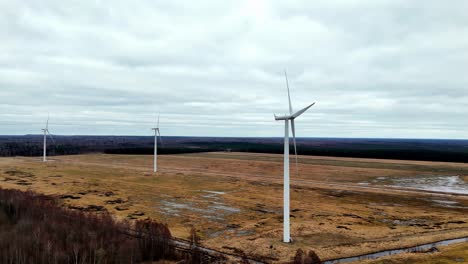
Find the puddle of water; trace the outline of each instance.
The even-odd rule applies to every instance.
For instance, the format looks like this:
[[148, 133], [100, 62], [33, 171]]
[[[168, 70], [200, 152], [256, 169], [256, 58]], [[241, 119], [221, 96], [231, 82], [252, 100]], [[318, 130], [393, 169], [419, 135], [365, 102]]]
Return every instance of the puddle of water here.
[[226, 194], [224, 193], [226, 192], [218, 191], [214, 191], [204, 190], [202, 191], [208, 194], [202, 195], [203, 198], [212, 199], [218, 200], [222, 198], [222, 197], [219, 196]]
[[426, 221], [427, 220], [419, 219], [384, 219], [380, 222], [385, 223], [390, 223], [394, 225], [405, 226], [425, 225], [427, 226]]
[[222, 221], [225, 219], [222, 217], [217, 216], [213, 215], [204, 215], [201, 217], [208, 219], [218, 221]]
[[465, 209], [468, 209], [468, 207], [466, 206], [461, 205], [459, 202], [448, 200], [430, 200], [435, 203], [434, 204], [435, 206], [439, 206], [447, 208]]
[[408, 188], [430, 191], [443, 192], [449, 193], [464, 194], [468, 194], [468, 184], [458, 176], [444, 175], [421, 175], [419, 176], [403, 178], [382, 177], [378, 177], [372, 182], [377, 184], [381, 184], [393, 187]]
[[179, 213], [183, 210], [187, 210], [197, 212], [204, 213], [208, 213], [211, 211], [209, 210], [196, 207], [197, 206], [190, 202], [184, 203], [171, 201], [163, 200], [161, 202], [162, 205], [161, 210], [166, 213], [174, 215]]
[[443, 204], [450, 205], [458, 204], [459, 203], [455, 201], [445, 200], [433, 200], [431, 201], [435, 202], [439, 204]]
[[425, 244], [413, 247], [402, 249], [389, 250], [358, 256], [324, 261], [323, 264], [330, 264], [345, 263], [357, 261], [368, 260], [397, 254], [406, 253], [424, 252], [429, 250], [434, 247], [450, 245], [451, 244], [464, 242], [468, 242], [468, 237], [463, 237], [465, 238], [452, 239], [440, 241], [438, 242]]
[[[227, 216], [241, 212], [241, 209], [225, 204], [222, 196], [226, 192], [219, 191], [201, 190], [200, 195], [197, 199], [188, 201], [178, 200], [171, 198], [160, 201], [160, 210], [165, 214], [173, 216], [179, 216], [188, 211], [195, 212], [201, 217], [218, 223], [225, 223]], [[224, 228], [221, 230], [214, 230], [206, 233], [208, 237], [216, 237], [229, 234], [230, 235], [238, 236], [249, 235], [252, 231], [239, 230], [236, 228]]]
[[212, 232], [211, 233], [207, 235], [212, 238], [217, 237], [223, 235], [228, 235], [228, 234], [232, 235], [236, 237], [253, 235], [256, 232], [253, 230], [239, 230], [231, 228], [229, 228], [227, 229], [220, 230]]
[[225, 192], [219, 191], [214, 191], [204, 190], [204, 192], [218, 195], [222, 195], [226, 193]]
[[191, 204], [187, 203], [178, 203], [164, 200], [160, 202], [165, 206], [177, 209], [192, 209], [192, 208]]
[[213, 206], [209, 206], [209, 208], [213, 208], [211, 209], [222, 211], [226, 213], [235, 213], [240, 212], [240, 209], [232, 207], [231, 207], [224, 205], [215, 205]]
[[211, 238], [214, 238], [219, 236], [226, 232], [225, 230], [220, 230], [218, 231], [212, 232], [207, 235]]

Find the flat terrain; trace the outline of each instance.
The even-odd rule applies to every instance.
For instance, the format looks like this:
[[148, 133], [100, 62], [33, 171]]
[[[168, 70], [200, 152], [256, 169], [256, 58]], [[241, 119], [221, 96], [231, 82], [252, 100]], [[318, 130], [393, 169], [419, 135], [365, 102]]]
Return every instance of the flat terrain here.
[[91, 211], [107, 210], [121, 219], [154, 218], [168, 223], [173, 234], [178, 237], [186, 238], [192, 225], [199, 231], [204, 245], [226, 251], [243, 251], [248, 254], [274, 257], [282, 261], [290, 259], [298, 248], [313, 249], [323, 260], [356, 255], [468, 235], [468, 164], [452, 163], [299, 156], [298, 176], [291, 158], [291, 218], [293, 243], [288, 245], [281, 242], [282, 234], [282, 155], [242, 153], [200, 153], [159, 156], [160, 173], [152, 174], [152, 156], [138, 155], [110, 155], [100, 154], [52, 157], [49, 163], [41, 163], [38, 158], [0, 158], [0, 187], [23, 189], [61, 196], [65, 206], [78, 210]]

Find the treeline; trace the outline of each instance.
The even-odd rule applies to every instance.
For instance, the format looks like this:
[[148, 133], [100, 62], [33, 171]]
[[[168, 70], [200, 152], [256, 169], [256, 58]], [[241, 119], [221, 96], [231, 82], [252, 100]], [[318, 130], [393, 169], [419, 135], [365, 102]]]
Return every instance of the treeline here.
[[219, 256], [206, 256], [195, 247], [182, 251], [178, 251], [167, 225], [150, 220], [138, 220], [134, 223], [116, 221], [108, 213], [98, 214], [90, 214], [63, 208], [54, 197], [16, 190], [0, 189], [0, 263], [10, 263], [21, 264], [32, 263], [43, 264], [58, 263], [134, 263], [151, 262], [161, 260], [172, 260], [181, 263], [199, 263], [201, 258], [208, 258], [219, 263], [223, 258]]
[[[306, 155], [370, 158], [458, 162], [468, 162], [468, 140], [437, 140], [415, 139], [351, 139], [329, 138], [297, 138], [297, 149], [299, 154]], [[113, 154], [153, 154], [154, 137], [147, 136], [55, 136], [55, 142], [48, 141], [48, 156], [60, 155], [82, 154], [95, 152]], [[158, 147], [158, 154], [171, 154], [222, 151], [265, 153], [283, 153], [283, 147], [282, 138], [226, 138], [204, 137], [163, 137], [163, 144]], [[25, 136], [0, 136], [0, 156], [42, 156], [42, 136], [36, 135], [27, 135]], [[291, 154], [295, 150], [291, 147]]]
[[[151, 146], [152, 142], [149, 137], [135, 137], [113, 136], [54, 136], [54, 140], [47, 138], [47, 155], [53, 156], [56, 155], [68, 155], [89, 153], [96, 152], [103, 152], [108, 149], [118, 148], [122, 147], [127, 148], [146, 146]], [[43, 153], [43, 137], [40, 135], [26, 135], [24, 136], [0, 136], [0, 156], [41, 156]]]
[[[411, 144], [405, 145], [401, 144], [388, 146], [384, 145], [363, 146], [351, 145], [346, 146], [340, 144], [336, 146], [311, 146], [300, 142], [297, 146], [297, 151], [299, 155], [329, 156], [336, 157], [348, 157], [363, 158], [386, 159], [411, 160], [434, 161], [457, 162], [468, 163], [468, 147], [461, 148], [455, 147], [448, 148], [443, 146], [437, 147], [438, 146], [420, 147], [412, 148]], [[282, 154], [284, 150], [283, 144], [277, 143], [269, 143], [271, 144], [249, 142], [243, 143], [234, 142], [218, 143], [203, 142], [195, 144], [191, 143], [177, 147], [162, 147], [158, 148], [158, 154], [174, 154], [222, 151], [243, 152], [259, 153]], [[123, 147], [119, 148], [104, 150], [108, 154], [144, 154], [149, 155], [153, 153], [153, 147], [143, 147], [133, 148]], [[291, 144], [290, 149], [290, 153], [294, 153], [294, 148]]]
[[[14, 142], [10, 143], [5, 143], [0, 146], [0, 156], [38, 156], [43, 155], [43, 147], [41, 144], [33, 143], [21, 143]], [[53, 145], [49, 143], [47, 146], [47, 154], [52, 156], [57, 155], [68, 155], [79, 154], [83, 153], [82, 149], [78, 146], [73, 145], [69, 144], [61, 144]]]

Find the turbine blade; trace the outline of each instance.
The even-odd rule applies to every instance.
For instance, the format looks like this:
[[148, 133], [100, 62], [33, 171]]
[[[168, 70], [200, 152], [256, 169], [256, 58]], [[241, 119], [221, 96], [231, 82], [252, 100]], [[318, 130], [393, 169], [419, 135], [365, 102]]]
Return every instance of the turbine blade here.
[[46, 129], [48, 129], [49, 117], [50, 117], [48, 112], [48, 117], [46, 123]]
[[158, 114], [157, 121], [157, 128], [159, 128], [159, 120], [160, 114]]
[[162, 139], [159, 129], [157, 129], [157, 132], [160, 144], [161, 144], [162, 147], [163, 144]]
[[292, 118], [295, 118], [299, 116], [306, 111], [315, 104], [315, 102], [306, 107], [300, 110], [293, 114], [292, 113]]
[[46, 130], [48, 135], [49, 135], [50, 139], [52, 140], [55, 145], [56, 143], [53, 137], [52, 138], [52, 134], [50, 134], [49, 130]]
[[295, 124], [294, 119], [291, 119], [291, 126], [293, 137], [293, 142], [295, 155], [296, 171], [296, 176], [299, 176], [298, 167], [298, 161], [297, 154], [296, 141], [295, 128]]
[[289, 109], [289, 114], [293, 115], [292, 114], [293, 110], [292, 111], [292, 106], [291, 102], [290, 93], [288, 81], [286, 70], [285, 71], [285, 76], [287, 88], [288, 93]]

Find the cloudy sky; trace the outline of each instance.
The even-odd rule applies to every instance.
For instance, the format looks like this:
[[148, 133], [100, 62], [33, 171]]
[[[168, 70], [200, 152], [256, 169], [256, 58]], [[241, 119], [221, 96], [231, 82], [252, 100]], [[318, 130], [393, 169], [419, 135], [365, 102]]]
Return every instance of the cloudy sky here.
[[288, 71], [294, 110], [313, 102], [318, 103], [297, 120], [297, 135], [304, 137], [372, 137], [424, 138], [467, 138], [468, 84], [468, 1], [351, 0], [299, 1], [87, 1], [40, 0], [20, 1], [0, 0], [0, 134], [38, 134], [50, 111], [50, 131], [55, 134], [85, 134], [150, 135], [156, 113], [161, 112], [161, 131], [163, 135], [202, 136], [282, 136], [283, 124], [273, 120], [273, 113], [281, 114], [287, 111], [287, 96], [283, 71]]

